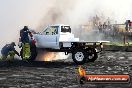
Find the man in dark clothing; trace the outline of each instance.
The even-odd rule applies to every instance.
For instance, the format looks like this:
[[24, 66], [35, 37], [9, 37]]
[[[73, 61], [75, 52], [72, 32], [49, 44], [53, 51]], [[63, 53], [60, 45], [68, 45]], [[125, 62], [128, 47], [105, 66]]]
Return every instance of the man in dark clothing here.
[[37, 55], [36, 47], [35, 42], [35, 40], [33, 38], [32, 32], [29, 30], [27, 26], [24, 26], [24, 28], [20, 30], [20, 37], [19, 44], [18, 45], [20, 49], [21, 47], [20, 55], [23, 61], [24, 60], [35, 60], [35, 59]]
[[21, 36], [20, 40], [21, 44], [19, 47], [23, 47], [22, 48], [20, 52], [22, 58], [25, 59], [29, 59], [31, 55], [31, 41], [29, 39], [29, 35], [32, 40], [33, 35], [32, 34], [29, 30], [27, 26], [23, 26], [25, 27], [21, 30], [20, 31], [20, 38]]
[[27, 26], [23, 26], [25, 27], [21, 30], [20, 31], [20, 37], [21, 37], [20, 41], [23, 43], [29, 43], [29, 36], [28, 36], [29, 34], [32, 39], [32, 34], [29, 30]]
[[16, 46], [14, 42], [10, 43], [12, 44], [7, 44], [3, 47], [1, 51], [3, 61], [4, 60], [6, 59], [9, 54], [10, 56], [10, 58], [13, 59], [16, 53], [19, 57], [19, 53], [15, 50], [14, 46]]

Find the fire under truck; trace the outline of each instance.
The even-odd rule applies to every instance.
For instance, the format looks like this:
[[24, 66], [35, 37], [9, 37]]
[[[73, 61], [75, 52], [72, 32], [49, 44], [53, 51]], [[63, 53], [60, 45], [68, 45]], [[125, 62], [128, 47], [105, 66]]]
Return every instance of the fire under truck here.
[[[68, 25], [60, 24], [56, 24], [54, 25], [50, 25], [43, 29], [42, 32], [34, 34], [33, 36], [34, 36], [36, 43], [37, 50], [38, 49], [42, 49], [53, 52], [65, 52], [65, 55], [68, 55], [70, 53], [72, 54], [72, 58], [75, 63], [78, 64], [83, 64], [87, 62], [93, 62], [98, 58], [98, 54], [102, 49], [103, 44], [102, 46], [102, 44], [107, 42], [109, 41], [82, 41], [78, 39], [80, 38], [75, 38], [73, 33], [71, 31], [71, 27]], [[97, 49], [98, 47], [98, 51]]]

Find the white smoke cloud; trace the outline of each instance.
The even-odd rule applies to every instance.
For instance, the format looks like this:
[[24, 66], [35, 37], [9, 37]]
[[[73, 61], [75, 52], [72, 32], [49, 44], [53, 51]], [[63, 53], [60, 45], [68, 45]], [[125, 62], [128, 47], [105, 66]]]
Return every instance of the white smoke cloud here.
[[46, 25], [51, 24], [58, 23], [62, 23], [71, 25], [73, 27], [78, 26], [76, 25], [84, 24], [90, 20], [90, 18], [96, 15], [101, 16], [106, 20], [108, 17], [114, 21], [117, 21], [119, 23], [123, 23], [128, 19], [132, 19], [132, 15], [131, 17], [132, 11], [131, 12], [132, 5], [132, 1], [130, 0], [97, 0], [54, 0], [50, 0], [46, 2], [49, 3], [53, 3], [49, 5], [47, 9], [43, 15], [43, 18], [40, 24], [41, 28]]
[[34, 29], [41, 30], [42, 27], [43, 29], [46, 25], [56, 23], [62, 23], [71, 25], [73, 28], [78, 25], [86, 23], [92, 17], [96, 15], [97, 13], [99, 16], [103, 16], [106, 20], [109, 16], [109, 18], [115, 20], [119, 23], [125, 23], [123, 22], [127, 19], [132, 19], [132, 15], [131, 17], [132, 11], [132, 1], [130, 0], [0, 0], [0, 26], [1, 24], [0, 29], [0, 47], [1, 49], [3, 45], [9, 42], [17, 40], [19, 37], [19, 30], [25, 25], [30, 25], [28, 26]]

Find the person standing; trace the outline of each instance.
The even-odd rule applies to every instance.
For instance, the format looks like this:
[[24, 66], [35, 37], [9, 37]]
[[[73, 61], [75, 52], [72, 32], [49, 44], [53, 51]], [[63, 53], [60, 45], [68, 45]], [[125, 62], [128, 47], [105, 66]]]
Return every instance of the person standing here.
[[26, 60], [30, 58], [31, 54], [31, 43], [29, 38], [34, 39], [31, 37], [33, 37], [32, 33], [29, 31], [28, 26], [24, 26], [24, 28], [20, 30], [20, 38], [19, 42], [20, 42], [22, 43], [18, 46], [23, 48], [21, 50], [20, 52], [22, 59]]

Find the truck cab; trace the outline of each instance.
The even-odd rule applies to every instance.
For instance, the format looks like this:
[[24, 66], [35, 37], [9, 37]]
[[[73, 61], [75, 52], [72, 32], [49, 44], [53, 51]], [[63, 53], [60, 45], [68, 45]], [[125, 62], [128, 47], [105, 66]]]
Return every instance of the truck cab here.
[[39, 48], [47, 48], [58, 49], [62, 48], [60, 46], [60, 43], [67, 42], [75, 41], [79, 41], [79, 38], [74, 38], [74, 34], [72, 34], [71, 29], [69, 25], [57, 24], [55, 25], [50, 25], [48, 26], [44, 29], [43, 29], [41, 33], [37, 34], [34, 35], [37, 42], [36, 41], [36, 46]]

